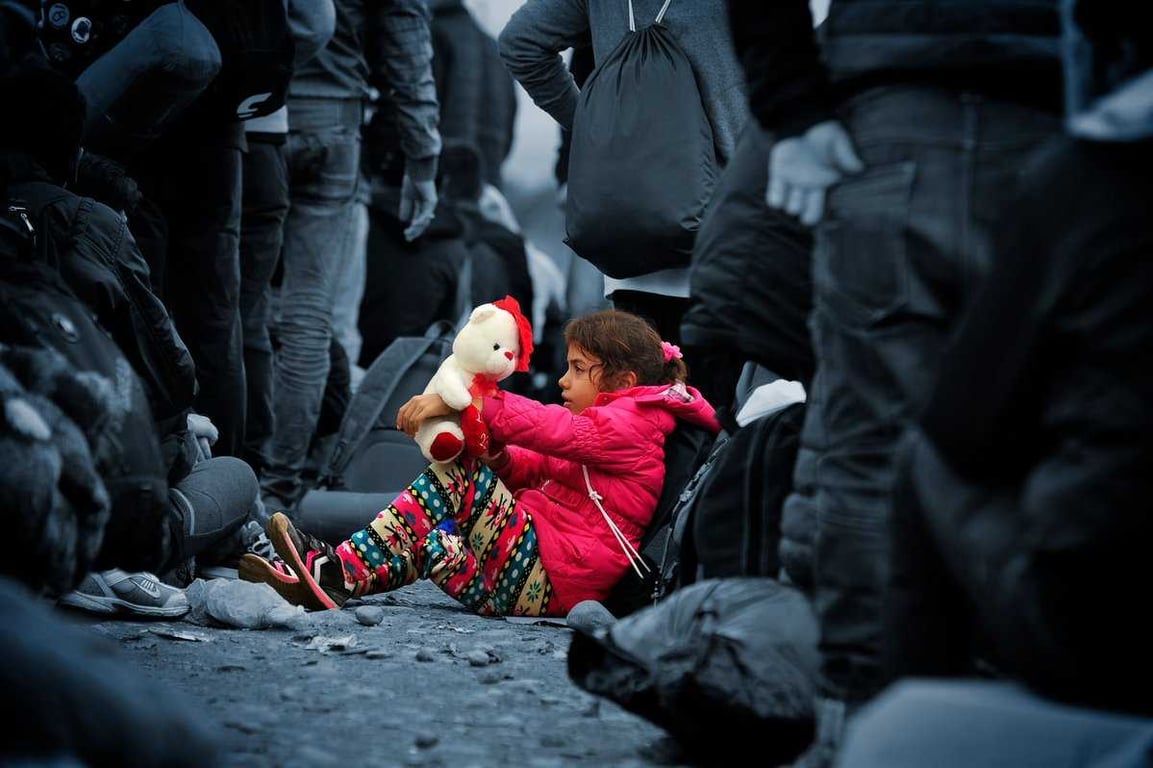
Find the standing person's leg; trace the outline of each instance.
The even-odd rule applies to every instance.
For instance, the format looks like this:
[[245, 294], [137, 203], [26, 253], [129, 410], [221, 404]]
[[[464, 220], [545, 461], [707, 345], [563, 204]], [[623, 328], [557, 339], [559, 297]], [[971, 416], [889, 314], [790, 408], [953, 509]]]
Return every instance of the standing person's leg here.
[[689, 303], [687, 298], [676, 297], [631, 290], [615, 290], [610, 298], [613, 309], [629, 312], [643, 318], [656, 328], [662, 339], [673, 344], [680, 344], [680, 324]]
[[314, 433], [329, 371], [333, 288], [338, 263], [330, 246], [342, 241], [356, 192], [360, 151], [360, 102], [319, 100], [294, 100], [289, 104], [290, 126], [287, 149], [290, 179], [290, 206], [284, 229], [283, 275], [278, 298], [277, 336], [280, 345], [276, 355], [274, 383], [274, 432], [268, 444], [268, 464], [261, 476], [262, 493], [269, 510], [294, 510], [302, 491], [301, 474]]
[[367, 247], [369, 226], [367, 201], [364, 197], [368, 182], [362, 178], [359, 182], [358, 198], [349, 209], [350, 220], [346, 230], [344, 242], [337, 250], [340, 263], [338, 275], [334, 285], [333, 335], [344, 348], [350, 362], [352, 378], [352, 387], [354, 392], [364, 372], [359, 367], [362, 339], [358, 325], [361, 304], [364, 296], [367, 271]]
[[163, 207], [168, 225], [168, 251], [166, 259], [166, 300], [178, 329], [196, 364], [199, 390], [194, 408], [211, 419], [221, 434], [213, 450], [218, 455], [238, 455], [244, 431], [246, 391], [239, 306], [240, 282], [239, 247], [240, 231], [243, 133], [241, 123], [210, 124], [188, 123], [173, 131], [151, 155], [164, 169], [152, 177], [160, 184], [156, 201]]
[[241, 285], [239, 304], [244, 338], [244, 356], [247, 391], [246, 425], [242, 457], [258, 474], [267, 465], [266, 444], [273, 432], [273, 401], [274, 357], [269, 333], [271, 281], [280, 257], [285, 220], [288, 212], [288, 175], [283, 136], [248, 134], [248, 149], [243, 158], [243, 198], [240, 247]]
[[814, 254], [814, 307], [812, 327], [819, 368], [802, 440], [817, 455], [798, 460], [797, 488], [812, 487], [815, 499], [814, 602], [822, 627], [823, 693], [832, 700], [854, 705], [873, 696], [885, 682], [880, 663], [882, 593], [887, 577], [892, 456], [904, 423], [926, 394], [951, 323], [965, 296], [976, 287], [989, 265], [989, 228], [1013, 192], [1016, 172], [1028, 151], [1057, 128], [1057, 119], [1021, 107], [993, 104], [938, 89], [893, 87], [862, 94], [847, 105], [844, 118], [867, 168], [831, 191]]
[[704, 385], [701, 393], [712, 402], [710, 395], [717, 396], [718, 401], [727, 405], [731, 400], [718, 391], [729, 385], [735, 386], [743, 361], [739, 364], [729, 357], [724, 370], [709, 373], [709, 357], [700, 354], [701, 348], [691, 349], [681, 346], [681, 323], [690, 303], [688, 298], [636, 291], [637, 290], [614, 290], [610, 298], [613, 309], [630, 312], [647, 320], [657, 331], [663, 340], [680, 347], [688, 372], [690, 383], [696, 384], [698, 371], [702, 374], [700, 383]]

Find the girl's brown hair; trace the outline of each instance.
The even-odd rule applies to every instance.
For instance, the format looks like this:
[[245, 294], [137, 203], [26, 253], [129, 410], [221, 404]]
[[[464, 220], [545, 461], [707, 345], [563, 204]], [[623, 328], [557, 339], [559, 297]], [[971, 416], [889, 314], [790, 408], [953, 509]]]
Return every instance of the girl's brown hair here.
[[619, 310], [604, 310], [572, 319], [565, 326], [564, 335], [566, 344], [574, 344], [601, 361], [600, 390], [605, 391], [619, 389], [623, 384], [621, 377], [630, 371], [635, 372], [639, 386], [669, 384], [687, 379], [688, 371], [682, 359], [674, 357], [666, 362], [661, 338], [653, 327], [639, 316]]

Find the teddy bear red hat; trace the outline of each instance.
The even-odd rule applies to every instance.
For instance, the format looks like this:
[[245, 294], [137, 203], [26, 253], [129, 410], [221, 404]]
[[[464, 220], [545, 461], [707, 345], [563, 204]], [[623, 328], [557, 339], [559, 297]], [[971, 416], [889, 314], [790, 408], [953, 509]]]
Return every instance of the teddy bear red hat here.
[[521, 310], [518, 301], [510, 295], [506, 295], [503, 299], [491, 302], [497, 307], [510, 313], [516, 321], [519, 336], [520, 350], [517, 359], [516, 372], [527, 372], [529, 368], [529, 360], [534, 347], [531, 323]]

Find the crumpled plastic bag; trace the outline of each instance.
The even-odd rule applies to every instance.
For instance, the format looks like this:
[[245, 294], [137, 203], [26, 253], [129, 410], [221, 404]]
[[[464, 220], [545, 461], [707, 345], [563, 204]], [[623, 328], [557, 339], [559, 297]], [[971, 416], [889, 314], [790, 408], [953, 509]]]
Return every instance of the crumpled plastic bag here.
[[270, 585], [239, 580], [215, 579], [208, 581], [197, 579], [185, 591], [191, 607], [184, 620], [203, 626], [215, 624], [245, 629], [263, 629], [276, 628], [299, 629], [309, 625], [310, 620], [303, 607], [288, 604]]
[[690, 753], [715, 754], [716, 745], [740, 738], [756, 744], [757, 765], [777, 765], [791, 762], [812, 741], [815, 731], [814, 701], [818, 669], [818, 623], [807, 598], [796, 589], [767, 578], [733, 578], [700, 581], [675, 592], [660, 602], [590, 633], [576, 627], [568, 657], [568, 675], [582, 689], [608, 699], [664, 729]]

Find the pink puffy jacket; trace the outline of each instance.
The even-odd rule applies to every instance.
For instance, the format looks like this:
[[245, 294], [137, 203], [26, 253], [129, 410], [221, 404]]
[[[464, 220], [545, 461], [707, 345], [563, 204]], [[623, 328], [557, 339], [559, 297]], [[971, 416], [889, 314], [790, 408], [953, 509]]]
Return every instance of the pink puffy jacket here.
[[542, 561], [555, 591], [553, 611], [562, 615], [583, 599], [603, 600], [629, 567], [629, 559], [589, 495], [581, 467], [586, 465], [593, 489], [602, 496], [602, 505], [631, 544], [636, 548], [656, 508], [664, 478], [664, 442], [678, 419], [719, 431], [713, 407], [692, 387], [662, 385], [637, 387], [598, 395], [593, 405], [576, 416], [561, 405], [546, 405], [505, 391], [484, 399], [482, 413], [495, 442], [504, 443], [511, 459], [499, 475], [522, 507], [530, 513], [537, 533]]

